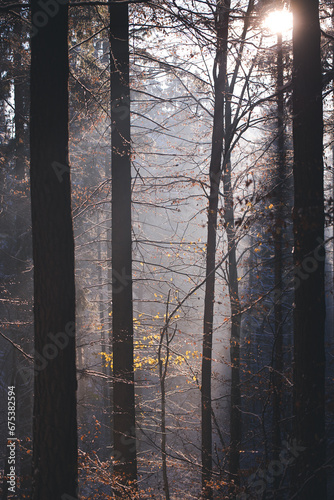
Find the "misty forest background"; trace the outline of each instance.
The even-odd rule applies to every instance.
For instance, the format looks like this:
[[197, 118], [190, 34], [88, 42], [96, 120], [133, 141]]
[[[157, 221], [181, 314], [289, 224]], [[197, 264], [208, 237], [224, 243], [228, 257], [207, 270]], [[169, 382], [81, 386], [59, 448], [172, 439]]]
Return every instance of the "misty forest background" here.
[[[334, 409], [333, 372], [334, 266], [333, 261], [334, 133], [333, 129], [334, 7], [333, 1], [293, 0], [289, 3], [273, 0], [158, 0], [119, 2], [71, 0], [1, 0], [0, 175], [1, 402], [0, 441], [1, 499], [65, 500], [86, 499], [283, 499], [321, 500], [334, 498]], [[16, 386], [16, 493], [9, 491], [7, 404], [8, 386]], [[281, 31], [276, 23], [284, 6], [286, 22]], [[288, 25], [288, 10], [294, 12], [294, 27]]]

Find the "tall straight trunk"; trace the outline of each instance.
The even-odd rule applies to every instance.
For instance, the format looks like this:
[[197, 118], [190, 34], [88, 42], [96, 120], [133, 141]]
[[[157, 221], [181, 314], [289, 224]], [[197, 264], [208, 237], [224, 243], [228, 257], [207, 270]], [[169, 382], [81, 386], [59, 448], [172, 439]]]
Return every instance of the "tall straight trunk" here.
[[[239, 482], [240, 454], [242, 435], [241, 395], [240, 376], [240, 347], [241, 325], [241, 308], [239, 295], [236, 244], [236, 239], [231, 164], [231, 145], [236, 132], [235, 128], [240, 108], [236, 109], [233, 121], [232, 120], [232, 109], [231, 102], [235, 89], [243, 55], [247, 33], [250, 25], [251, 15], [254, 5], [254, 0], [249, 0], [243, 26], [243, 30], [240, 39], [240, 45], [236, 62], [230, 84], [227, 89], [227, 94], [224, 102], [225, 136], [223, 168], [224, 214], [224, 223], [226, 231], [228, 246], [228, 279], [231, 316], [230, 350], [231, 368], [230, 432], [229, 472], [230, 476], [230, 491], [232, 495]], [[239, 104], [242, 101], [247, 85], [245, 84], [239, 97]], [[251, 66], [249, 75], [253, 72]]]
[[[74, 243], [71, 210], [71, 194], [68, 161], [68, 7], [60, 4], [56, 16], [47, 18], [47, 24], [39, 28], [31, 40], [31, 101], [30, 124], [31, 172], [31, 196], [34, 280], [35, 368], [33, 426], [33, 500], [58, 500], [67, 496], [77, 498], [77, 446], [75, 336], [74, 328], [75, 322]], [[38, 0], [32, 0], [32, 18], [39, 19], [41, 10]]]
[[[102, 354], [101, 361], [101, 366], [102, 372], [105, 377], [102, 381], [102, 392], [103, 398], [101, 407], [102, 415], [102, 438], [105, 443], [110, 443], [111, 439], [110, 424], [110, 403], [109, 386], [110, 382], [109, 375], [109, 364], [104, 356]], [[101, 352], [109, 355], [109, 348], [105, 331], [106, 326], [104, 309], [105, 305], [105, 299], [103, 291], [103, 279], [104, 281], [102, 263], [102, 242], [99, 240], [98, 245], [99, 279], [100, 284], [99, 305], [99, 317], [101, 332]], [[107, 460], [108, 448], [104, 447], [103, 456], [102, 454], [103, 460]], [[107, 326], [109, 322], [107, 319]]]
[[112, 129], [112, 275], [113, 279], [112, 294], [113, 366], [113, 401], [114, 423], [113, 431], [115, 458], [115, 472], [121, 475], [123, 483], [135, 485], [137, 477], [135, 422], [134, 370], [133, 359], [133, 309], [132, 286], [132, 252], [131, 229], [131, 190], [130, 125], [129, 54], [128, 13], [128, 5], [124, 3], [110, 3], [111, 69], [111, 107]]
[[[111, 225], [106, 219], [106, 259], [109, 264], [107, 268], [106, 299], [105, 298], [107, 304], [105, 318], [105, 342], [108, 355], [112, 354], [112, 280], [112, 265], [109, 265], [112, 261]], [[108, 385], [107, 389], [108, 397], [108, 410], [107, 418], [109, 430], [110, 443], [113, 444], [113, 427], [112, 423], [113, 407], [113, 386], [111, 377], [112, 373], [112, 363], [108, 363], [106, 372], [108, 379]], [[110, 177], [111, 155], [110, 157], [110, 162], [106, 162], [105, 169], [105, 174], [106, 178]], [[110, 223], [111, 221], [111, 213], [110, 215]]]
[[225, 216], [224, 217], [227, 228], [228, 246], [229, 259], [228, 263], [229, 275], [229, 292], [231, 311], [230, 360], [231, 358], [231, 400], [230, 423], [230, 443], [229, 472], [235, 484], [239, 484], [239, 478], [238, 474], [240, 462], [240, 451], [242, 432], [241, 407], [240, 368], [240, 335], [241, 319], [240, 304], [238, 286], [237, 263], [233, 203], [233, 194], [231, 190], [231, 179], [230, 164], [229, 162], [224, 175]]
[[[161, 331], [158, 352], [159, 375], [161, 396], [161, 444], [162, 466], [163, 482], [165, 499], [170, 500], [170, 496], [167, 464], [166, 443], [167, 439], [166, 426], [166, 380], [170, 353], [170, 349], [169, 347], [172, 337], [169, 337], [168, 330], [168, 324], [167, 322]], [[170, 295], [169, 291], [168, 296], [166, 310], [166, 318], [169, 318], [168, 310]], [[164, 342], [165, 340], [165, 359], [163, 358]]]
[[[229, 293], [231, 312], [230, 356], [231, 362], [231, 396], [230, 419], [230, 441], [229, 470], [231, 482], [231, 490], [233, 490], [233, 484], [239, 484], [240, 451], [242, 434], [241, 403], [240, 370], [240, 345], [241, 313], [238, 284], [237, 262], [236, 247], [234, 213], [232, 180], [231, 177], [231, 159], [230, 150], [225, 151], [224, 164], [225, 165], [223, 178], [224, 200], [224, 219], [228, 244], [228, 277]], [[230, 132], [231, 130], [231, 101], [227, 98], [225, 106], [225, 117], [227, 141], [227, 148], [231, 142]]]
[[227, 46], [230, 0], [218, 0], [216, 11], [217, 46], [214, 67], [214, 88], [215, 96], [210, 168], [210, 191], [208, 211], [208, 222], [206, 266], [206, 280], [204, 306], [203, 350], [202, 363], [202, 388], [201, 399], [202, 421], [202, 497], [206, 499], [213, 499], [213, 493], [210, 484], [212, 473], [212, 432], [211, 409], [211, 378], [212, 356], [212, 342], [213, 320], [215, 293], [215, 267], [216, 243], [217, 217], [223, 146], [224, 128], [224, 119], [223, 115], [226, 80]]
[[293, 215], [295, 284], [294, 335], [294, 435], [300, 447], [306, 447], [296, 458], [296, 488], [299, 498], [306, 500], [317, 499], [322, 500], [326, 498], [326, 476], [323, 467], [326, 455], [325, 430], [325, 348], [324, 343], [325, 329], [324, 250], [323, 244], [324, 232], [323, 152], [322, 78], [321, 67], [319, 13], [317, 0], [292, 0], [294, 18], [293, 41], [293, 133], [294, 155], [294, 206]]
[[[275, 256], [274, 271], [274, 337], [273, 360], [273, 373], [272, 377], [273, 391], [273, 458], [278, 461], [281, 449], [281, 429], [282, 387], [283, 355], [282, 304], [282, 287], [283, 269], [282, 246], [283, 214], [283, 188], [285, 169], [285, 154], [284, 117], [283, 76], [283, 56], [282, 33], [277, 34], [277, 65], [276, 84], [278, 96], [277, 101], [277, 172], [275, 176], [275, 213], [274, 236], [274, 252]], [[279, 477], [275, 477], [275, 483], [277, 487], [279, 483]]]

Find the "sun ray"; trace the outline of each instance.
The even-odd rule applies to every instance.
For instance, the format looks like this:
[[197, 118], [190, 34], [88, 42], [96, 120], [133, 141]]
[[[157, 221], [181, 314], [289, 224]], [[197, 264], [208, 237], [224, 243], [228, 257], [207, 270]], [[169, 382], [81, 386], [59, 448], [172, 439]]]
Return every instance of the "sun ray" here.
[[290, 31], [292, 28], [292, 13], [285, 9], [283, 10], [278, 10], [270, 12], [266, 17], [264, 21], [264, 27], [272, 33], [282, 33]]

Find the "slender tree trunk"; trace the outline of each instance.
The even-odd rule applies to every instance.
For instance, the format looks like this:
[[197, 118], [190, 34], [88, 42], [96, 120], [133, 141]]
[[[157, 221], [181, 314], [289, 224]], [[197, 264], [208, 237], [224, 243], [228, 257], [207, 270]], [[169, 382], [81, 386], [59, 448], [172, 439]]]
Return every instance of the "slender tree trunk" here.
[[129, 54], [128, 23], [128, 5], [124, 3], [110, 3], [111, 66], [111, 106], [112, 128], [112, 275], [113, 279], [112, 296], [113, 358], [113, 375], [114, 379], [113, 394], [114, 425], [113, 430], [115, 458], [115, 472], [122, 476], [123, 484], [135, 484], [137, 479], [135, 420], [134, 371], [133, 358], [133, 310], [132, 287], [132, 252], [131, 229], [131, 189], [130, 124]]
[[[230, 419], [230, 445], [229, 462], [230, 484], [229, 489], [232, 494], [239, 483], [240, 454], [242, 435], [241, 395], [240, 374], [240, 348], [241, 326], [241, 308], [239, 295], [236, 244], [236, 233], [235, 229], [231, 163], [231, 146], [235, 130], [235, 121], [240, 110], [237, 110], [232, 124], [232, 114], [231, 101], [235, 88], [241, 64], [247, 34], [250, 24], [252, 11], [254, 7], [254, 0], [249, 0], [243, 26], [238, 56], [225, 100], [225, 138], [223, 167], [224, 213], [224, 220], [228, 244], [228, 278], [231, 318], [230, 350], [231, 368], [231, 396]], [[246, 89], [245, 85], [239, 98], [242, 99]], [[251, 66], [249, 75], [253, 71]]]
[[[166, 432], [166, 379], [167, 375], [170, 351], [169, 347], [170, 341], [168, 334], [168, 323], [166, 323], [161, 331], [158, 352], [159, 375], [161, 395], [161, 443], [162, 465], [163, 480], [165, 497], [166, 500], [170, 500], [170, 495], [167, 467], [166, 440], [167, 437]], [[168, 312], [170, 295], [170, 291], [169, 291], [167, 300], [166, 313], [166, 321], [169, 316]], [[165, 360], [163, 357], [163, 350], [165, 351]], [[165, 341], [165, 349], [163, 349], [164, 343]]]
[[[282, 299], [283, 260], [282, 256], [283, 206], [283, 186], [285, 174], [285, 152], [284, 119], [283, 80], [283, 56], [282, 35], [280, 32], [277, 36], [277, 74], [276, 85], [278, 94], [277, 103], [277, 173], [275, 176], [275, 213], [274, 236], [274, 251], [275, 255], [274, 274], [275, 287], [274, 292], [274, 337], [273, 360], [273, 373], [272, 377], [273, 391], [273, 459], [278, 461], [281, 449], [281, 425], [282, 393], [282, 382], [283, 360]], [[275, 476], [275, 486], [278, 487], [280, 477]]]
[[206, 280], [204, 306], [203, 357], [202, 355], [202, 394], [201, 398], [202, 420], [202, 497], [206, 499], [213, 499], [213, 493], [210, 484], [212, 472], [212, 432], [211, 409], [211, 382], [213, 318], [215, 294], [215, 265], [217, 217], [223, 146], [224, 128], [224, 119], [223, 115], [226, 78], [227, 43], [230, 0], [221, 0], [217, 2], [216, 16], [217, 46], [214, 67], [214, 85], [215, 97], [210, 168], [210, 191], [208, 211], [208, 224], [206, 266]]
[[[112, 265], [110, 264], [112, 261], [111, 222], [109, 225], [107, 219], [106, 230], [106, 259], [109, 264], [107, 267], [106, 299], [107, 306], [106, 308], [105, 331], [105, 336], [106, 348], [109, 355], [112, 354], [112, 280]], [[113, 419], [113, 398], [112, 369], [112, 363], [109, 363], [106, 371], [108, 379], [108, 396], [109, 400], [108, 405], [108, 414], [107, 418], [110, 431], [109, 432], [111, 446], [113, 446], [113, 427], [112, 423]], [[110, 177], [111, 155], [110, 157], [110, 162], [107, 162], [105, 166], [105, 174], [106, 178]], [[110, 214], [110, 223], [111, 221], [111, 212]], [[111, 197], [110, 202], [111, 204]]]
[[233, 200], [233, 194], [231, 190], [231, 166], [229, 162], [224, 175], [224, 195], [225, 199], [224, 216], [228, 241], [228, 245], [229, 259], [228, 263], [229, 275], [229, 292], [231, 311], [231, 325], [230, 348], [231, 370], [231, 401], [230, 424], [230, 443], [229, 472], [235, 484], [239, 484], [239, 478], [238, 474], [240, 463], [240, 452], [242, 432], [241, 407], [240, 368], [240, 335], [241, 319], [240, 304], [238, 286], [237, 264], [235, 234]]
[[[230, 444], [229, 467], [230, 478], [235, 485], [239, 484], [240, 451], [242, 432], [241, 407], [240, 366], [240, 341], [241, 315], [238, 285], [237, 260], [236, 251], [235, 230], [233, 196], [233, 191], [231, 179], [231, 157], [229, 149], [225, 152], [224, 165], [223, 185], [224, 193], [224, 219], [228, 245], [228, 278], [231, 313], [230, 357], [231, 361], [231, 399], [230, 422]], [[231, 142], [231, 105], [229, 97], [225, 104], [225, 124], [227, 140], [226, 141], [226, 146], [228, 149]], [[233, 487], [231, 483], [231, 491]]]
[[[109, 388], [110, 380], [108, 376], [109, 374], [109, 363], [102, 354], [101, 361], [101, 369], [105, 377], [102, 381], [102, 392], [103, 398], [101, 407], [102, 417], [102, 437], [104, 444], [104, 448], [101, 456], [105, 461], [109, 454], [106, 446], [111, 442], [110, 421], [110, 399]], [[104, 311], [105, 303], [105, 299], [103, 291], [103, 271], [101, 262], [102, 260], [102, 250], [101, 248], [102, 244], [100, 240], [98, 243], [99, 279], [100, 283], [99, 306], [99, 316], [101, 331], [101, 352], [109, 355], [109, 348], [107, 344], [105, 329], [109, 322], [110, 321], [105, 322], [105, 316]]]
[[326, 499], [326, 476], [323, 467], [326, 456], [325, 429], [325, 350], [324, 345], [325, 329], [324, 250], [323, 244], [324, 232], [323, 152], [322, 80], [321, 67], [319, 14], [317, 0], [292, 0], [294, 19], [293, 42], [293, 132], [294, 154], [294, 204], [293, 217], [294, 239], [295, 293], [294, 324], [294, 435], [299, 447], [305, 447], [296, 458], [296, 487], [298, 498], [305, 500]]
[[[164, 490], [166, 500], [170, 500], [169, 484], [168, 477], [167, 466], [166, 443], [166, 392], [165, 381], [167, 373], [168, 361], [168, 346], [166, 355], [167, 359], [165, 363], [161, 356], [161, 348], [160, 350], [161, 344], [159, 346], [159, 376], [160, 380], [161, 400], [161, 443], [162, 463], [162, 467]], [[160, 341], [163, 342], [163, 336]], [[167, 332], [166, 335], [167, 338]], [[165, 341], [168, 342], [168, 340]]]
[[[55, 16], [47, 18], [47, 25], [40, 27], [31, 39], [31, 111], [30, 120], [32, 228], [34, 272], [35, 369], [33, 441], [33, 500], [66, 500], [70, 497], [77, 498], [77, 433], [76, 408], [75, 323], [74, 244], [71, 211], [71, 197], [68, 159], [68, 6], [58, 4], [59, 10]], [[32, 18], [42, 12], [38, 0], [32, 0]]]

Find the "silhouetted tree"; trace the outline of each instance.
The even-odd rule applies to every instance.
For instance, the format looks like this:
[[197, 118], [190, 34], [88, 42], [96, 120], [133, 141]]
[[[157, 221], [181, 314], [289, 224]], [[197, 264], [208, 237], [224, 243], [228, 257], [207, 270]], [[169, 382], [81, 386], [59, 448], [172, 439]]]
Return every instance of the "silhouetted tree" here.
[[133, 310], [132, 287], [132, 249], [131, 226], [131, 195], [130, 116], [129, 63], [129, 40], [128, 5], [124, 3], [110, 3], [110, 26], [111, 48], [110, 56], [111, 68], [111, 110], [112, 132], [112, 273], [113, 280], [112, 293], [112, 334], [113, 356], [113, 404], [114, 424], [113, 428], [115, 463], [115, 472], [122, 476], [124, 484], [136, 482], [137, 476], [135, 421], [134, 374], [133, 359]]
[[216, 242], [219, 190], [221, 176], [224, 132], [224, 101], [226, 86], [227, 56], [227, 40], [228, 34], [230, 1], [221, 0], [217, 2], [215, 17], [216, 35], [216, 52], [213, 71], [214, 87], [214, 112], [212, 138], [210, 166], [210, 190], [208, 210], [207, 235], [206, 276], [204, 308], [203, 350], [202, 365], [202, 387], [201, 391], [202, 423], [202, 498], [213, 499], [213, 492], [210, 484], [212, 472], [212, 429], [211, 386], [213, 327], [215, 292]]
[[326, 455], [325, 438], [325, 408], [324, 404], [325, 374], [325, 352], [324, 345], [325, 323], [324, 256], [323, 240], [324, 236], [323, 144], [322, 85], [318, 0], [292, 0], [294, 18], [293, 39], [293, 133], [294, 155], [294, 208], [293, 213], [294, 241], [295, 291], [294, 326], [294, 436], [301, 447], [306, 448], [298, 454], [296, 465], [296, 485], [297, 498], [307, 499], [326, 499], [326, 476], [323, 467]]
[[71, 210], [71, 196], [68, 158], [68, 6], [57, 4], [58, 10], [55, 16], [42, 15], [38, 1], [33, 0], [31, 8], [32, 20], [44, 25], [33, 30], [31, 41], [31, 123], [30, 127], [31, 167], [31, 195], [34, 277], [35, 364], [33, 442], [33, 500], [77, 498], [77, 433], [76, 408], [75, 323], [74, 246]]

